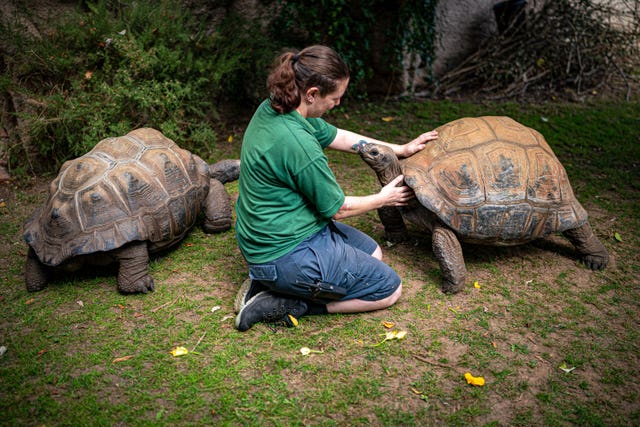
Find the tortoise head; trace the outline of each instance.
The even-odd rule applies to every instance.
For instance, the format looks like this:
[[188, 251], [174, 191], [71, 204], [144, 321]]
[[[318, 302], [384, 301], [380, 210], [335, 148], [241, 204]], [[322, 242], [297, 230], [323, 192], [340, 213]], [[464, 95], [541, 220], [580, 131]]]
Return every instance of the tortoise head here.
[[215, 179], [219, 181], [224, 184], [225, 183], [237, 180], [239, 176], [240, 166], [240, 160], [236, 159], [225, 159], [213, 164], [208, 166], [209, 174], [210, 178]]
[[383, 186], [387, 184], [402, 173], [399, 159], [398, 158], [390, 147], [372, 143], [366, 143], [365, 141], [361, 141], [357, 146], [357, 150], [360, 156], [374, 171], [377, 175], [379, 180]]

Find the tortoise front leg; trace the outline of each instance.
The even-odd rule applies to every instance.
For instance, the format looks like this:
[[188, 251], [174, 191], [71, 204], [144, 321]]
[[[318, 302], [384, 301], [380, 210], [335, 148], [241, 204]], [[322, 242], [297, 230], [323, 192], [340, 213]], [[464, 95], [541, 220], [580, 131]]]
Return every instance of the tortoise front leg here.
[[439, 263], [443, 277], [442, 290], [445, 293], [456, 293], [460, 291], [464, 288], [467, 273], [464, 261], [461, 245], [454, 232], [437, 221], [433, 226], [432, 239], [432, 247], [435, 255]]
[[204, 206], [205, 212], [205, 220], [202, 227], [204, 232], [209, 233], [218, 233], [228, 230], [232, 224], [232, 210], [230, 198], [223, 184], [217, 180], [211, 178], [209, 192], [206, 198]]
[[48, 279], [48, 274], [47, 267], [41, 263], [34, 250], [29, 246], [25, 264], [25, 270], [24, 274], [26, 287], [29, 292], [34, 292], [42, 290], [46, 287]]
[[146, 242], [134, 242], [114, 251], [114, 257], [119, 263], [119, 271], [117, 280], [118, 284], [118, 289], [122, 294], [141, 293], [146, 293], [154, 290], [154, 282], [152, 278], [148, 273], [149, 256]]
[[588, 222], [583, 225], [569, 230], [565, 230], [562, 234], [575, 246], [578, 253], [581, 257], [581, 261], [589, 268], [595, 270], [600, 270], [606, 267], [609, 260], [609, 256], [606, 249], [594, 234]]
[[402, 242], [408, 239], [408, 232], [401, 213], [397, 207], [393, 206], [385, 206], [377, 210], [379, 217], [384, 228], [385, 235], [385, 239], [393, 243], [397, 243]]

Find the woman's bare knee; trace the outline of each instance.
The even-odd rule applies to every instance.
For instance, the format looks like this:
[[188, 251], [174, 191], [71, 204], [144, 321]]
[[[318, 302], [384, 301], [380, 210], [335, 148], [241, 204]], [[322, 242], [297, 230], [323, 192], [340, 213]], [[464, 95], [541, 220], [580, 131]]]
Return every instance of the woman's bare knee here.
[[380, 302], [385, 304], [385, 308], [393, 305], [397, 302], [401, 295], [402, 291], [402, 284], [400, 283], [394, 293], [382, 300]]
[[328, 313], [351, 313], [364, 312], [378, 310], [387, 308], [396, 303], [401, 295], [402, 289], [401, 283], [396, 290], [389, 296], [383, 299], [375, 301], [354, 300], [336, 301], [327, 304], [327, 309]]

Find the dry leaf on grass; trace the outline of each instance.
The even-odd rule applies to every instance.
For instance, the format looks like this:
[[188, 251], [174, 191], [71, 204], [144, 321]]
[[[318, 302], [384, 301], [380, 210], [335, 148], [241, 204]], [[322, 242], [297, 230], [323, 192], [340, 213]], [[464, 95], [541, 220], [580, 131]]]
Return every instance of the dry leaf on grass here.
[[322, 352], [324, 351], [311, 349], [307, 347], [303, 347], [299, 349], [301, 354], [306, 356], [307, 355], [315, 353], [318, 354], [324, 353]]
[[394, 331], [387, 332], [384, 339], [380, 342], [376, 344], [371, 345], [370, 347], [376, 347], [381, 345], [387, 341], [395, 339], [400, 340], [401, 340], [406, 336], [407, 332], [403, 330], [399, 331], [398, 330], [394, 330]]
[[466, 372], [464, 376], [468, 384], [470, 384], [474, 386], [484, 386], [485, 384], [485, 380], [482, 376], [476, 377], [471, 374], [472, 373]]
[[172, 349], [170, 353], [175, 357], [176, 357], [188, 354], [189, 353], [188, 349], [182, 346], [179, 346]]

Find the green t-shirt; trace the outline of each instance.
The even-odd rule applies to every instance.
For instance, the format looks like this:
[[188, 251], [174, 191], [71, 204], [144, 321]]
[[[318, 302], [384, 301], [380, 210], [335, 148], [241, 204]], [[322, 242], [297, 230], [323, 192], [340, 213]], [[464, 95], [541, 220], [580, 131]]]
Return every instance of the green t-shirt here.
[[236, 235], [241, 252], [249, 263], [264, 263], [280, 257], [294, 249], [301, 241], [325, 227], [344, 202], [345, 196], [328, 164], [328, 160], [323, 151], [336, 137], [337, 128], [318, 118], [305, 119], [295, 110], [286, 114], [277, 113], [266, 99], [257, 109], [246, 130], [242, 145], [238, 200], [236, 204]]

